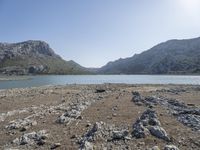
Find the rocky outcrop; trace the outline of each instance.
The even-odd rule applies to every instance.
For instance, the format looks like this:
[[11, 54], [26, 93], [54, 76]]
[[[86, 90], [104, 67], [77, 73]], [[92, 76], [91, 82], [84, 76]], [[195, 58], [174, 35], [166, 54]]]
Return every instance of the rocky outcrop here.
[[102, 93], [102, 89], [100, 92], [95, 91], [95, 94], [99, 94], [99, 97], [97, 98], [92, 98], [96, 95], [92, 95], [84, 96], [84, 98], [81, 94], [76, 96], [79, 97], [76, 101], [71, 102], [69, 106], [65, 109], [65, 113], [64, 113], [60, 116], [57, 118], [56, 122], [61, 124], [65, 123], [67, 124], [72, 123], [70, 122], [77, 119], [81, 119], [82, 118], [81, 115], [82, 111], [83, 111], [89, 107], [90, 105], [96, 101], [103, 99], [102, 94], [106, 94], [105, 90], [104, 89]]
[[26, 42], [16, 43], [0, 43], [0, 74], [13, 75], [17, 75], [38, 74], [79, 74], [90, 73], [86, 70], [87, 69], [82, 67], [73, 61], [66, 61], [56, 54], [54, 52], [46, 42], [40, 41], [24, 41]]
[[[122, 140], [123, 141], [130, 140], [129, 133], [129, 131], [124, 127], [118, 128], [120, 127], [115, 127], [114, 125], [110, 125], [103, 122], [96, 122], [92, 127], [92, 128], [87, 131], [82, 137], [78, 138], [78, 144], [80, 144], [80, 149], [82, 150], [86, 150], [93, 149], [95, 141], [99, 140], [103, 140], [102, 147], [102, 148], [109, 147], [108, 145], [112, 145], [114, 141], [118, 142]], [[124, 146], [123, 144], [122, 144], [121, 145], [122, 150]]]
[[194, 106], [190, 107], [186, 105], [186, 104], [175, 99], [171, 99], [162, 97], [150, 96], [152, 97], [142, 97], [139, 92], [132, 92], [133, 96], [132, 101], [137, 105], [141, 106], [142, 104], [149, 107], [152, 107], [156, 105], [160, 105], [164, 107], [166, 109], [170, 110], [170, 113], [174, 115], [177, 119], [179, 121], [185, 125], [193, 129], [193, 130], [200, 131], [200, 108]]
[[148, 109], [147, 109], [135, 123], [134, 122], [132, 136], [138, 138], [144, 138], [148, 135], [150, 134], [156, 137], [164, 140], [169, 141], [170, 139], [167, 134], [165, 130], [161, 127], [161, 124], [159, 120], [158, 119], [156, 112], [152, 110]]
[[82, 102], [80, 103], [73, 103], [72, 106], [71, 104], [69, 108], [67, 108], [66, 112], [57, 118], [56, 122], [59, 123], [65, 123], [69, 124], [72, 121], [79, 118], [79, 119], [81, 118], [81, 114], [83, 110], [87, 108], [91, 103], [92, 102]]

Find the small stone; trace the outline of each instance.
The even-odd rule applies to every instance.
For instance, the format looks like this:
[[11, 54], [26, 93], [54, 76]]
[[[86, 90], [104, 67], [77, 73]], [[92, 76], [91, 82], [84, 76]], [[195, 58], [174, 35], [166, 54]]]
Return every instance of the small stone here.
[[111, 120], [113, 118], [111, 116], [107, 116], [107, 119]]
[[166, 145], [164, 148], [164, 150], [179, 150], [176, 146], [172, 145]]
[[115, 117], [118, 115], [115, 113], [113, 113], [112, 116]]
[[51, 147], [51, 149], [55, 149], [61, 146], [61, 143], [54, 143]]
[[90, 127], [91, 125], [91, 123], [87, 123], [86, 127]]
[[140, 142], [136, 145], [139, 146], [144, 146], [145, 144], [145, 142]]
[[45, 141], [41, 139], [37, 142], [37, 146], [38, 144], [40, 146], [45, 144]]
[[94, 93], [102, 93], [106, 91], [103, 89], [96, 89], [96, 92]]
[[73, 135], [72, 134], [71, 139], [77, 138], [77, 135]]
[[22, 127], [20, 130], [20, 132], [23, 132], [27, 130], [25, 127]]
[[76, 118], [82, 120], [84, 118], [81, 116], [79, 116]]
[[32, 122], [32, 126], [34, 126], [38, 124], [36, 123], [38, 122], [34, 121]]
[[87, 150], [93, 150], [93, 145], [89, 142], [86, 141], [84, 145], [84, 149]]

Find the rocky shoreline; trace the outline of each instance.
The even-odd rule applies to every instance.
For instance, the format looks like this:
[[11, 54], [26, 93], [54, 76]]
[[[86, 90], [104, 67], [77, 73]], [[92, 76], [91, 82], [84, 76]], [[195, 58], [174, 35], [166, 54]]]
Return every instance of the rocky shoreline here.
[[0, 81], [8, 81], [21, 80], [30, 80], [31, 78], [32, 77], [24, 76], [10, 76], [4, 75], [0, 75]]
[[79, 85], [53, 86], [32, 88], [16, 89], [0, 90], [0, 149], [10, 150], [23, 149], [79, 149], [83, 150], [102, 149], [124, 149], [165, 150], [200, 150], [200, 86], [184, 85], [138, 85], [116, 84], [103, 84], [101, 85]]

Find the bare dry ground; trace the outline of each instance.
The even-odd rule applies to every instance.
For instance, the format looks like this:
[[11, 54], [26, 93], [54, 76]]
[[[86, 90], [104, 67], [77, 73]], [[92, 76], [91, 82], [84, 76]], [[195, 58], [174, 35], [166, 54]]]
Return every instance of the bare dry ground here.
[[[116, 84], [105, 84], [101, 85], [77, 85], [55, 86], [20, 89], [0, 90], [0, 149], [58, 149], [62, 150], [79, 149], [127, 149], [136, 150], [167, 149], [166, 145], [174, 146], [178, 149], [183, 150], [200, 150], [200, 87], [188, 85], [138, 85]], [[158, 123], [153, 124], [149, 123], [152, 118], [146, 118], [142, 120], [141, 114], [149, 110], [154, 113], [154, 120], [156, 119]], [[144, 135], [144, 137], [136, 137], [134, 131], [138, 132], [140, 128], [135, 128], [138, 122], [146, 130], [139, 135]], [[155, 133], [151, 130], [152, 128], [162, 129]], [[161, 133], [168, 138], [162, 138], [159, 134]], [[140, 122], [148, 120], [147, 125]], [[180, 120], [182, 116], [186, 120]], [[136, 96], [134, 100], [134, 91]]]

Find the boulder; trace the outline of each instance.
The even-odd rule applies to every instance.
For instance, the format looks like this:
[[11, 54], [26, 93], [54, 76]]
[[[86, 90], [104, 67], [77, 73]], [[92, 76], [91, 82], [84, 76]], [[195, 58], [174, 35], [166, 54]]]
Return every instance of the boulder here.
[[151, 126], [149, 129], [150, 133], [154, 136], [161, 139], [168, 141], [170, 140], [166, 132], [162, 127], [158, 126]]

